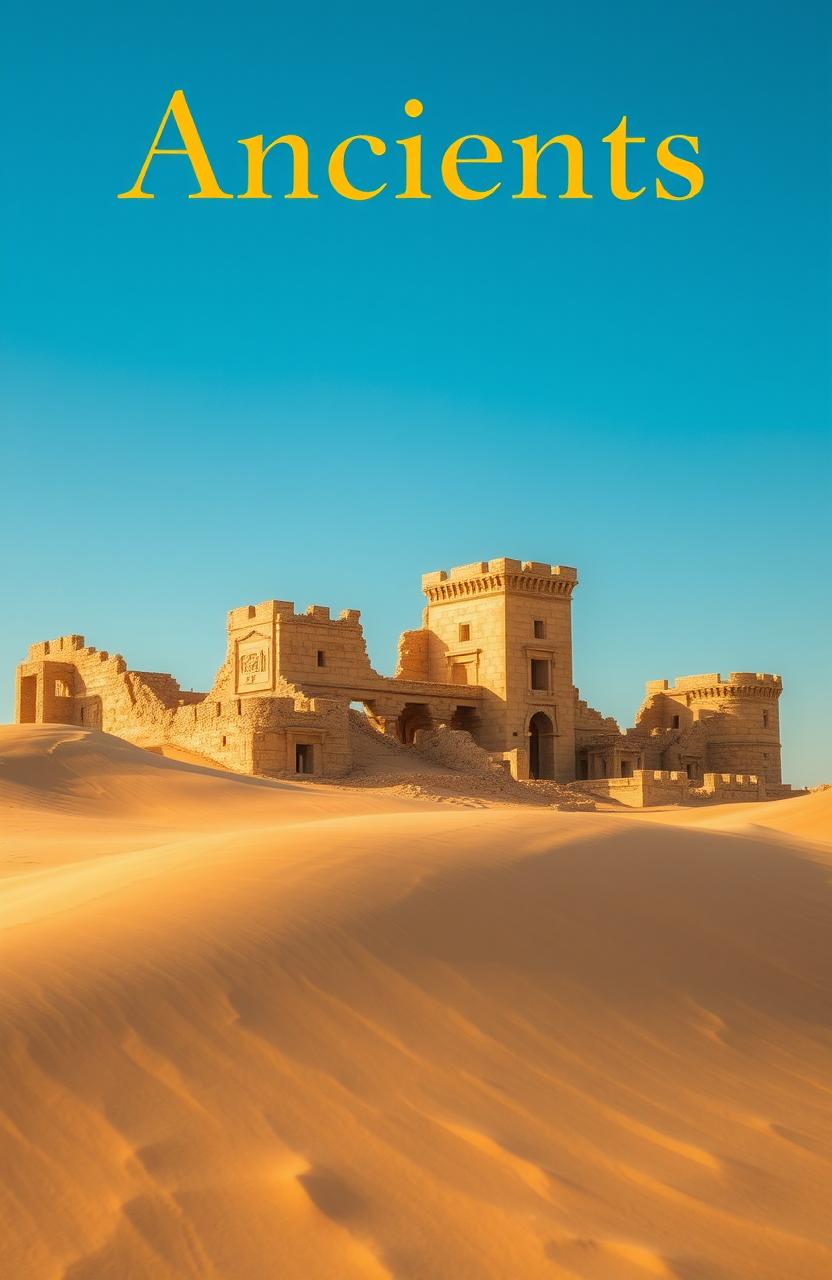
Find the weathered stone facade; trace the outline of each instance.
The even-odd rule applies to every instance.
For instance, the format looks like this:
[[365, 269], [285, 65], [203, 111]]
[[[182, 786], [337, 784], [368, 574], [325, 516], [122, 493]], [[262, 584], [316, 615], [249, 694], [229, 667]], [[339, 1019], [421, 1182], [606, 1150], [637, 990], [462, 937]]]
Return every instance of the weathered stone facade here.
[[[184, 692], [171, 675], [129, 670], [124, 659], [86, 646], [82, 636], [71, 635], [33, 645], [17, 673], [16, 719], [20, 722], [57, 722], [100, 728], [146, 746], [175, 746], [244, 773], [338, 777], [351, 769], [349, 705], [361, 702], [376, 729], [408, 744], [419, 731], [442, 725], [469, 730], [476, 743], [520, 779], [550, 778], [608, 795], [618, 788], [625, 803], [654, 803], [667, 789], [721, 792], [781, 791], [778, 701], [783, 687], [778, 676], [734, 672], [726, 680], [716, 674], [650, 682], [634, 728], [625, 731], [580, 700], [572, 678], [571, 598], [578, 579], [574, 568], [502, 558], [424, 575], [422, 586], [427, 601], [421, 629], [403, 632], [395, 676], [383, 677], [370, 664], [358, 611], [345, 610], [336, 618], [317, 604], [298, 614], [290, 601], [272, 600], [231, 610], [227, 618], [227, 656], [209, 693]], [[721, 775], [743, 778], [734, 786], [712, 780]]]

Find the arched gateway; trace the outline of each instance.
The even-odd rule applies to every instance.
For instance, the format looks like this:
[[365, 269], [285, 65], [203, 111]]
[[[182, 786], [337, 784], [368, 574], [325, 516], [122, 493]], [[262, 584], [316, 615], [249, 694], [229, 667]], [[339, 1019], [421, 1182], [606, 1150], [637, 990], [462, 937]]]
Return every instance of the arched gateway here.
[[537, 712], [531, 718], [529, 728], [529, 770], [531, 779], [554, 779], [554, 730], [552, 721], [549, 716], [542, 712]]

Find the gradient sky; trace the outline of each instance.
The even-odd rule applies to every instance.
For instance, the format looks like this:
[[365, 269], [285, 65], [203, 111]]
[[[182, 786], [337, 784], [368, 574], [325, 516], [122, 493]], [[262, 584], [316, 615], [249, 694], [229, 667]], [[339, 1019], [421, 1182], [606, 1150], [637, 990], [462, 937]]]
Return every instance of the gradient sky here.
[[[830, 779], [830, 323], [829, 6], [819, 3], [527, 4], [476, 4], [22, 5], [6, 18], [3, 64], [2, 349], [0, 720], [13, 716], [13, 671], [31, 641], [75, 631], [139, 668], [171, 670], [186, 687], [206, 688], [223, 655], [225, 610], [272, 596], [361, 609], [373, 662], [392, 672], [399, 629], [419, 624], [421, 572], [502, 555], [577, 565], [581, 582], [574, 601], [575, 679], [590, 703], [630, 724], [647, 679], [727, 669], [781, 672], [784, 777], [798, 785]], [[173, 89], [184, 88], [221, 185], [244, 190], [243, 136], [297, 132], [309, 140], [316, 202], [282, 200], [287, 165], [272, 155], [272, 201], [187, 201], [194, 180], [185, 160], [157, 160], [151, 170], [155, 201], [116, 201], [133, 182]], [[427, 202], [342, 200], [326, 186], [326, 157], [337, 140], [357, 132], [377, 133], [391, 144], [382, 175], [395, 182], [397, 139], [422, 128]], [[590, 201], [512, 201], [512, 137], [564, 132], [583, 139]], [[467, 204], [442, 191], [437, 165], [447, 143], [469, 131], [490, 134], [505, 150], [504, 187], [491, 200]], [[686, 204], [653, 200], [654, 146], [669, 133], [699, 134], [705, 191]], [[626, 205], [609, 196], [607, 148], [599, 141], [624, 115], [654, 145], [636, 149], [630, 169], [649, 194]], [[418, 125], [401, 110], [411, 95], [426, 103]]]

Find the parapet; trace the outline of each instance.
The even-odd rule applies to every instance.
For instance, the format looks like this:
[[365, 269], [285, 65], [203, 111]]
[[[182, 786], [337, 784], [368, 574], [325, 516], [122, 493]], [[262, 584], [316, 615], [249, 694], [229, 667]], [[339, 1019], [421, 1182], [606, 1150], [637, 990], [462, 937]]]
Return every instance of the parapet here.
[[531, 561], [523, 561], [502, 557], [487, 562], [481, 561], [424, 574], [422, 578], [422, 589], [432, 602], [490, 590], [530, 589], [533, 581], [535, 590], [547, 590], [559, 594], [570, 594], [577, 581], [577, 571], [574, 567]]
[[28, 661], [37, 661], [49, 658], [60, 661], [69, 657], [71, 653], [84, 649], [85, 645], [85, 639], [83, 635], [68, 635], [36, 643], [31, 645], [28, 652]]
[[743, 788], [756, 790], [759, 783], [759, 775], [706, 772], [703, 776], [703, 784], [706, 790], [733, 789]]
[[99, 650], [92, 646], [87, 646], [83, 635], [68, 635], [33, 644], [29, 648], [27, 662], [49, 661], [56, 663], [73, 663], [77, 665], [79, 660], [90, 661], [94, 663], [112, 663], [117, 672], [127, 671], [127, 664], [121, 654], [111, 654], [105, 650]]
[[353, 609], [343, 609], [336, 619], [332, 619], [330, 607], [316, 604], [309, 605], [303, 613], [296, 612], [294, 602], [282, 600], [268, 600], [257, 604], [238, 607], [229, 611], [227, 617], [228, 630], [234, 630], [252, 624], [271, 624], [277, 621], [284, 622], [304, 621], [343, 623], [356, 626], [360, 620], [360, 611]]
[[676, 677], [672, 687], [666, 679], [646, 681], [645, 690], [647, 696], [663, 692], [673, 695], [678, 693], [705, 692], [718, 692], [722, 689], [730, 690], [745, 687], [768, 686], [782, 691], [782, 677], [777, 674], [741, 672], [732, 672], [726, 677], [722, 677], [720, 673], [707, 673]]
[[249, 623], [258, 624], [274, 622], [279, 615], [286, 613], [292, 614], [294, 610], [294, 603], [289, 601], [273, 600], [266, 600], [255, 605], [251, 604], [231, 609], [227, 615], [228, 629], [235, 629]]

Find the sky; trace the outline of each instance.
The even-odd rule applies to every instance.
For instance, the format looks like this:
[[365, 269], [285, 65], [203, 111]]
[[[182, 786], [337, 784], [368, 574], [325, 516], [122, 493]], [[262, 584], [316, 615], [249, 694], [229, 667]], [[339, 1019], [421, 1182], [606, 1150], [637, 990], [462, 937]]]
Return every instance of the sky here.
[[[399, 630], [420, 624], [422, 572], [502, 555], [577, 566], [573, 670], [583, 698], [630, 725], [648, 679], [708, 671], [780, 672], [784, 778], [799, 786], [832, 780], [830, 642], [830, 9], [825, 3], [511, 4], [266, 4], [20, 5], [6, 18], [0, 96], [4, 122], [0, 336], [0, 720], [12, 719], [14, 668], [32, 641], [74, 632], [141, 669], [172, 671], [186, 688], [207, 688], [224, 654], [226, 609], [271, 597], [360, 609], [375, 667], [392, 673]], [[116, 200], [134, 181], [174, 89], [183, 89], [221, 187], [245, 190], [244, 136], [296, 133], [308, 140], [313, 201], [284, 199], [289, 165], [275, 153], [265, 161], [270, 200], [187, 200], [195, 184], [187, 159], [159, 157], [150, 167], [151, 200]], [[588, 200], [512, 200], [520, 170], [513, 138], [561, 133], [582, 139]], [[463, 133], [487, 134], [503, 149], [502, 188], [486, 201], [460, 201], [443, 189], [439, 168], [444, 148]], [[656, 144], [668, 134], [698, 135], [705, 188], [689, 202], [655, 200]], [[327, 156], [343, 137], [371, 133], [389, 142], [384, 158], [356, 157], [355, 182], [391, 187], [373, 201], [345, 201], [327, 185]], [[624, 115], [645, 144], [630, 149], [631, 186], [647, 185], [645, 196], [625, 203], [610, 195], [607, 135]], [[394, 140], [422, 132], [425, 201], [394, 200], [403, 160]], [[541, 163], [541, 190], [562, 190], [555, 147]], [[418, 122], [402, 111], [411, 96], [425, 103]]]

